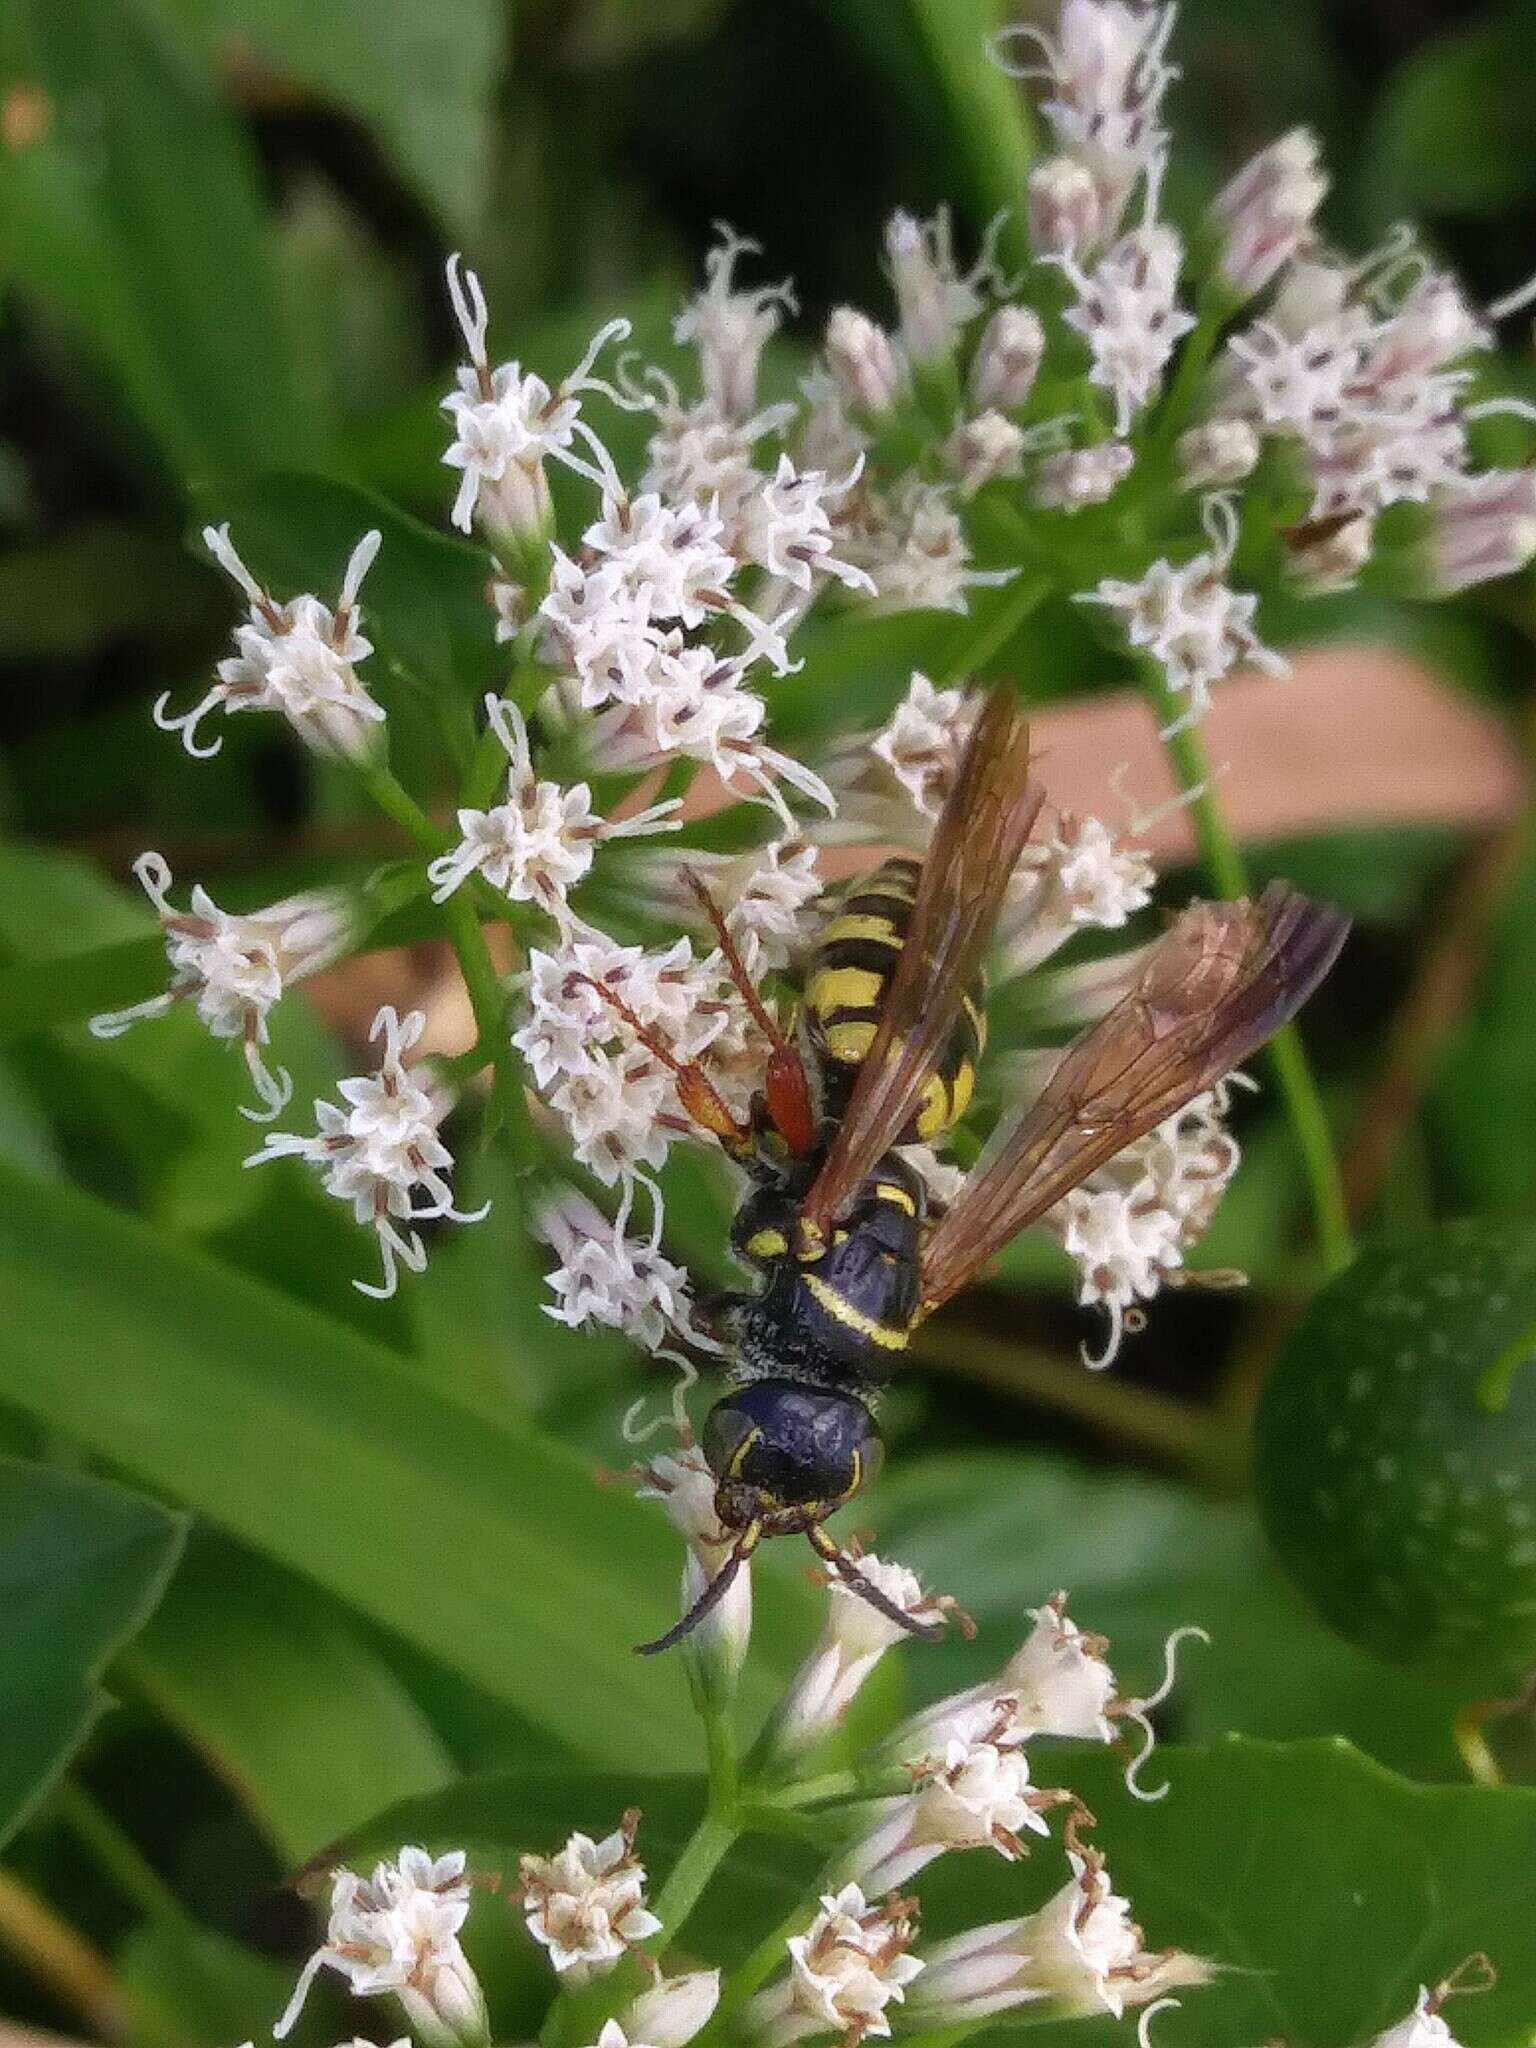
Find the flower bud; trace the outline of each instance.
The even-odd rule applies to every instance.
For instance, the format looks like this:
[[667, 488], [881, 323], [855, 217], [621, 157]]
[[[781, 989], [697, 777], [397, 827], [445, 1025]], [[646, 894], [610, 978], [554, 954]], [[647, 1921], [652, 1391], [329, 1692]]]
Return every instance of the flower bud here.
[[995, 311], [982, 331], [970, 368], [970, 396], [977, 407], [1010, 412], [1025, 404], [1034, 385], [1044, 353], [1045, 337], [1040, 319], [1030, 308], [1006, 304]]
[[1088, 169], [1073, 157], [1061, 156], [1044, 160], [1030, 172], [1026, 190], [1027, 220], [1031, 246], [1037, 256], [1072, 254], [1092, 249], [1100, 241], [1106, 227], [1099, 185]]
[[844, 402], [877, 419], [891, 412], [905, 394], [906, 370], [893, 338], [875, 322], [854, 308], [840, 306], [831, 313], [826, 330], [825, 347], [828, 366]]
[[1491, 470], [1462, 479], [1455, 488], [1441, 492], [1431, 505], [1427, 549], [1427, 582], [1433, 594], [1445, 596], [1522, 569], [1536, 556], [1536, 470]]
[[720, 1971], [702, 1970], [659, 1979], [634, 2001], [622, 2018], [622, 2027], [628, 2043], [645, 2044], [645, 2048], [683, 2048], [712, 2018], [720, 1996]]
[[1020, 475], [1026, 441], [1024, 431], [999, 411], [987, 411], [957, 426], [942, 445], [942, 457], [957, 479], [962, 497], [970, 498], [991, 481]]
[[[648, 1484], [640, 1489], [639, 1498], [657, 1499], [690, 1546], [682, 1578], [681, 1607], [686, 1614], [731, 1557], [735, 1539], [722, 1528], [715, 1507], [715, 1478], [698, 1446], [689, 1446], [677, 1456], [656, 1456], [644, 1471]], [[746, 1654], [752, 1623], [751, 1567], [743, 1563], [718, 1607], [702, 1622], [691, 1638], [703, 1682], [724, 1697], [733, 1689]]]
[[926, 224], [899, 210], [892, 218], [886, 231], [886, 250], [900, 318], [901, 342], [910, 361], [920, 366], [952, 355], [961, 326], [979, 311], [981, 303], [972, 280], [959, 276], [951, 252], [948, 215], [942, 211]]
[[[775, 1717], [774, 1752], [781, 1757], [792, 1757], [812, 1747], [835, 1727], [887, 1649], [903, 1638], [904, 1631], [839, 1578], [831, 1578], [826, 1622], [820, 1638], [794, 1679]], [[916, 1615], [938, 1614], [953, 1603], [923, 1594], [919, 1581], [910, 1570], [867, 1553], [858, 1559], [858, 1571], [904, 1612]]]
[[1175, 445], [1182, 486], [1189, 491], [1229, 486], [1243, 481], [1258, 463], [1262, 444], [1257, 431], [1248, 421], [1234, 416], [1217, 416], [1185, 431]]
[[1044, 458], [1036, 472], [1033, 494], [1035, 503], [1044, 508], [1073, 511], [1106, 501], [1134, 467], [1134, 451], [1128, 443], [1111, 441], [1094, 444], [1085, 448], [1065, 450]]
[[1297, 127], [1252, 158], [1217, 196], [1212, 212], [1224, 238], [1219, 267], [1225, 280], [1245, 298], [1264, 289], [1299, 248], [1328, 189], [1328, 179], [1321, 169], [1317, 140], [1308, 129]]

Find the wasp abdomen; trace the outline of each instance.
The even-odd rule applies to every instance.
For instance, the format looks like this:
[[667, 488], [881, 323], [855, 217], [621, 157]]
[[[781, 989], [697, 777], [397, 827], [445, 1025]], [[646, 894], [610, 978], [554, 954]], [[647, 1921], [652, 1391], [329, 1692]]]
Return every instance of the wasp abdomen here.
[[[905, 943], [921, 870], [918, 861], [898, 856], [887, 861], [845, 898], [818, 935], [806, 982], [804, 999], [808, 1032], [820, 1062], [828, 1115], [841, 1116], [857, 1071], [873, 1044], [891, 978]], [[954, 1030], [930, 1076], [908, 1137], [928, 1141], [939, 1137], [965, 1114], [974, 1088], [976, 1065], [986, 1041], [980, 977], [964, 994]]]

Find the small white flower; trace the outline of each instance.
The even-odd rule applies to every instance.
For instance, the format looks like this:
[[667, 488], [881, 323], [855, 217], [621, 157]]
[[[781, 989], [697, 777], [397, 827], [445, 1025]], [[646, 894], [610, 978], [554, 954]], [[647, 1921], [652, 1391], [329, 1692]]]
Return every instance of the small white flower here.
[[1455, 487], [1437, 492], [1431, 503], [1427, 551], [1428, 585], [1435, 595], [1450, 595], [1480, 583], [1520, 571], [1536, 556], [1536, 471], [1529, 469], [1489, 470], [1462, 478]]
[[941, 446], [940, 453], [965, 499], [973, 496], [989, 482], [1021, 475], [1028, 441], [1025, 431], [999, 411], [990, 409], [958, 424]]
[[282, 1157], [298, 1157], [316, 1169], [327, 1193], [352, 1204], [355, 1219], [376, 1231], [383, 1264], [383, 1285], [354, 1282], [359, 1291], [378, 1299], [392, 1298], [397, 1286], [396, 1260], [417, 1273], [425, 1266], [426, 1249], [416, 1229], [399, 1227], [438, 1218], [471, 1224], [489, 1213], [489, 1203], [473, 1213], [456, 1211], [446, 1174], [454, 1163], [437, 1130], [450, 1102], [403, 1065], [403, 1055], [417, 1043], [425, 1027], [425, 1015], [414, 1011], [401, 1020], [391, 1006], [382, 1007], [368, 1034], [385, 1047], [376, 1074], [341, 1081], [338, 1090], [346, 1107], [315, 1101], [317, 1133], [308, 1137], [273, 1132], [245, 1162], [248, 1167]]
[[1252, 626], [1258, 600], [1253, 594], [1234, 590], [1225, 580], [1236, 535], [1236, 514], [1220, 498], [1212, 498], [1207, 508], [1224, 508], [1225, 531], [1216, 533], [1211, 547], [1179, 566], [1165, 559], [1154, 562], [1137, 583], [1105, 578], [1093, 591], [1080, 594], [1080, 601], [1102, 604], [1119, 615], [1132, 648], [1146, 651], [1163, 669], [1169, 689], [1187, 702], [1172, 731], [1197, 721], [1209, 705], [1211, 687], [1238, 664], [1248, 664], [1275, 675], [1287, 674], [1290, 666], [1282, 656], [1262, 644]]
[[643, 850], [629, 861], [626, 872], [651, 911], [671, 923], [706, 929], [699, 903], [683, 876], [686, 869], [702, 879], [750, 974], [784, 969], [806, 939], [806, 911], [824, 893], [816, 846], [803, 840], [781, 838], [733, 856], [690, 850], [681, 855], [660, 848]]
[[1089, 273], [1070, 254], [1057, 258], [1077, 297], [1062, 319], [1085, 339], [1090, 353], [1089, 379], [1109, 392], [1114, 401], [1117, 433], [1126, 435], [1136, 417], [1159, 392], [1164, 371], [1178, 340], [1195, 325], [1194, 316], [1179, 307], [1177, 290], [1184, 249], [1176, 231], [1155, 221], [1130, 232], [1112, 247]]
[[932, 2025], [968, 2024], [1027, 2003], [1049, 2001], [1051, 2018], [1078, 2018], [1107, 2013], [1115, 2018], [1176, 1988], [1209, 1982], [1213, 1968], [1200, 1958], [1180, 1951], [1148, 1952], [1125, 1899], [1112, 1892], [1101, 1855], [1068, 1850], [1072, 1879], [1041, 1910], [1024, 1918], [976, 1928], [927, 1952], [925, 1979], [914, 1997], [922, 2002], [924, 2021]]
[[611, 1221], [575, 1189], [567, 1189], [536, 1212], [533, 1233], [555, 1251], [561, 1264], [545, 1278], [556, 1299], [544, 1308], [549, 1317], [575, 1330], [593, 1324], [617, 1329], [647, 1350], [655, 1351], [678, 1332], [690, 1332], [693, 1309], [687, 1272], [661, 1255], [656, 1242], [645, 1244], [624, 1236], [623, 1219]]
[[463, 473], [451, 515], [454, 526], [469, 533], [477, 518], [489, 532], [541, 537], [548, 533], [552, 516], [545, 464], [553, 459], [602, 488], [617, 491], [617, 478], [609, 453], [581, 414], [580, 395], [597, 391], [621, 406], [631, 403], [592, 372], [598, 357], [607, 344], [629, 337], [628, 321], [611, 321], [597, 333], [575, 369], [555, 388], [514, 361], [491, 367], [487, 351], [488, 309], [478, 276], [453, 255], [447, 263], [447, 284], [469, 360], [456, 374], [456, 388], [440, 404], [453, 426], [453, 439], [441, 461]]
[[890, 335], [861, 311], [840, 305], [830, 314], [825, 335], [825, 351], [828, 369], [846, 403], [877, 419], [891, 412], [905, 396], [909, 377], [899, 349]]
[[251, 609], [235, 633], [236, 654], [217, 664], [217, 682], [190, 712], [168, 716], [169, 693], [161, 694], [153, 708], [154, 723], [163, 731], [179, 733], [189, 755], [203, 760], [220, 752], [222, 737], [199, 746], [196, 727], [210, 711], [274, 710], [284, 716], [306, 745], [319, 752], [361, 760], [370, 750], [374, 730], [386, 717], [355, 669], [373, 650], [359, 630], [359, 591], [382, 540], [378, 530], [365, 534], [350, 555], [334, 612], [309, 593], [278, 604], [255, 579], [233, 547], [227, 526], [204, 528], [203, 543], [244, 593]]
[[745, 420], [755, 409], [758, 370], [763, 348], [779, 326], [782, 311], [795, 311], [795, 300], [788, 282], [743, 292], [734, 289], [734, 269], [739, 256], [760, 253], [760, 246], [718, 223], [721, 242], [705, 256], [706, 286], [673, 321], [673, 338], [680, 345], [693, 344], [698, 350], [701, 380], [707, 402], [725, 419]]
[[1010, 582], [1015, 570], [986, 571], [973, 568], [964, 529], [946, 488], [912, 477], [892, 495], [866, 493], [867, 519], [855, 542], [851, 535], [847, 551], [872, 577], [875, 594], [869, 609], [886, 613], [928, 609], [965, 613], [970, 587]]
[[525, 1855], [520, 1860], [520, 1890], [527, 1929], [547, 1951], [554, 1969], [571, 1984], [582, 1984], [612, 1968], [632, 1947], [660, 1931], [661, 1923], [645, 1903], [646, 1873], [632, 1851], [640, 1814], [635, 1809], [624, 1814], [619, 1829], [599, 1843], [581, 1832], [573, 1833], [553, 1858]]
[[1028, 307], [1006, 304], [997, 308], [983, 327], [970, 365], [969, 386], [972, 402], [979, 408], [1008, 412], [1024, 406], [1033, 388], [1045, 350], [1045, 332], [1038, 316]]
[[1475, 1955], [1467, 1959], [1450, 1977], [1434, 1988], [1421, 1986], [1413, 2010], [1405, 2018], [1376, 2036], [1370, 2048], [1460, 2048], [1442, 2015], [1441, 2008], [1447, 1997], [1459, 1991], [1486, 1989], [1496, 1980], [1487, 1956]]
[[712, 2017], [720, 1997], [720, 1970], [700, 1970], [662, 1978], [638, 1996], [625, 2012], [619, 2041], [608, 2040], [608, 2022], [597, 2048], [684, 2048]]
[[992, 273], [987, 254], [970, 274], [960, 275], [953, 255], [949, 215], [942, 208], [930, 221], [924, 222], [901, 210], [893, 215], [887, 227], [885, 241], [888, 265], [898, 309], [901, 344], [908, 359], [918, 366], [952, 354], [961, 330], [983, 307], [979, 285]]
[[822, 471], [800, 471], [787, 454], [782, 454], [773, 477], [765, 480], [740, 508], [741, 548], [745, 557], [787, 585], [809, 595], [820, 577], [832, 577], [849, 589], [873, 593], [875, 586], [867, 572], [839, 556], [829, 508], [853, 488], [863, 464], [861, 460], [843, 479], [835, 481]]
[[1119, 1701], [1117, 1682], [1106, 1658], [1107, 1639], [1081, 1630], [1065, 1611], [1065, 1594], [1057, 1593], [1041, 1608], [1030, 1610], [1032, 1630], [994, 1679], [940, 1701], [899, 1728], [891, 1742], [892, 1751], [904, 1760], [922, 1756], [947, 1739], [949, 1729], [977, 1712], [992, 1716], [1001, 1741], [1012, 1747], [1040, 1736], [1108, 1743], [1115, 1740]]
[[[905, 1631], [834, 1574], [829, 1580], [829, 1606], [821, 1637], [794, 1677], [775, 1716], [776, 1745], [779, 1755], [794, 1755], [812, 1747], [837, 1725], [887, 1649], [904, 1638]], [[907, 1568], [867, 1553], [858, 1557], [858, 1571], [903, 1612], [926, 1619], [954, 1607], [945, 1597], [926, 1596], [916, 1575]]]
[[723, 418], [707, 400], [685, 409], [669, 385], [667, 398], [656, 406], [656, 425], [647, 448], [647, 465], [640, 482], [641, 492], [656, 493], [669, 504], [688, 503], [711, 506], [722, 521], [726, 546], [736, 552], [741, 508], [762, 479], [753, 462], [754, 443], [763, 435], [787, 423], [792, 407], [771, 408], [744, 422]]
[[[675, 1456], [657, 1455], [639, 1469], [637, 1498], [657, 1500], [688, 1546], [680, 1592], [680, 1612], [687, 1614], [732, 1555], [737, 1535], [722, 1526], [716, 1508], [716, 1478], [698, 1445], [684, 1445]], [[752, 1625], [751, 1565], [742, 1563], [722, 1600], [694, 1633], [702, 1661], [729, 1682], [744, 1662]]]
[[887, 2007], [904, 2000], [907, 1988], [922, 1971], [923, 1963], [907, 1952], [915, 1931], [914, 1901], [895, 1899], [872, 1906], [858, 1884], [848, 1884], [834, 1894], [823, 1895], [819, 1911], [804, 1934], [789, 1938], [790, 1971], [786, 1979], [760, 1995], [750, 2011], [754, 2033], [770, 2048], [819, 2034], [838, 2033], [850, 2048], [866, 2037], [888, 2038], [892, 2032]]
[[1138, 178], [1155, 175], [1169, 140], [1158, 118], [1167, 87], [1176, 74], [1164, 57], [1176, 10], [1170, 5], [1132, 5], [1123, 0], [1064, 0], [1055, 37], [1026, 23], [1005, 31], [997, 43], [1002, 50], [1015, 40], [1033, 44], [1045, 58], [1045, 69], [1008, 66], [1022, 79], [1044, 79], [1051, 89], [1040, 107], [1061, 149], [1091, 173], [1098, 190], [1102, 233], [1112, 235]]
[[1109, 441], [1047, 455], [1039, 464], [1033, 480], [1032, 493], [1035, 503], [1043, 508], [1074, 511], [1106, 501], [1132, 471], [1136, 452], [1127, 442]]
[[1322, 169], [1317, 139], [1305, 128], [1295, 128], [1253, 157], [1224, 188], [1214, 203], [1213, 215], [1224, 236], [1220, 262], [1221, 274], [1234, 289], [1246, 297], [1264, 289], [1300, 248], [1330, 184]]
[[650, 621], [692, 629], [728, 606], [723, 594], [736, 570], [736, 562], [723, 544], [724, 524], [718, 513], [695, 503], [669, 504], [652, 492], [631, 500], [619, 495], [605, 497], [602, 517], [586, 529], [582, 540], [594, 556], [618, 569], [624, 588], [637, 595], [644, 593]]
[[1030, 242], [1037, 257], [1076, 255], [1096, 248], [1105, 233], [1104, 198], [1097, 180], [1088, 167], [1069, 156], [1055, 156], [1042, 161], [1031, 170], [1026, 185], [1026, 210]]
[[506, 800], [488, 811], [461, 808], [456, 816], [461, 838], [457, 847], [429, 862], [427, 871], [435, 902], [442, 902], [477, 871], [512, 901], [533, 902], [564, 923], [569, 918], [568, 893], [590, 871], [598, 844], [608, 840], [679, 829], [679, 800], [670, 800], [621, 819], [606, 819], [595, 812], [586, 782], [567, 788], [535, 777], [525, 722], [516, 706], [491, 695], [485, 701], [491, 726], [509, 758]]
[[172, 976], [168, 990], [127, 1009], [90, 1018], [89, 1029], [97, 1038], [115, 1038], [140, 1019], [165, 1014], [177, 1001], [192, 1000], [201, 1021], [216, 1039], [239, 1039], [263, 1110], [241, 1109], [252, 1121], [268, 1121], [285, 1107], [292, 1094], [291, 1079], [284, 1070], [270, 1071], [263, 1056], [269, 1040], [267, 1017], [287, 986], [329, 964], [346, 948], [351, 922], [348, 905], [339, 892], [317, 892], [283, 900], [250, 914], [223, 912], [200, 885], [193, 887], [187, 912], [177, 911], [168, 899], [173, 875], [161, 855], [148, 851], [135, 861], [133, 871], [161, 919]]
[[999, 928], [1005, 977], [1036, 969], [1081, 928], [1118, 929], [1150, 903], [1156, 878], [1150, 858], [1109, 831], [1097, 818], [1060, 816], [1048, 837], [1033, 839], [1025, 848], [1012, 881]]
[[953, 1714], [936, 1733], [944, 1746], [911, 1766], [917, 1786], [913, 1794], [882, 1802], [876, 1826], [851, 1853], [847, 1874], [874, 1894], [904, 1883], [946, 1850], [989, 1847], [1011, 1862], [1026, 1854], [1020, 1832], [1048, 1833], [1045, 1814], [1069, 1795], [1033, 1788], [1028, 1762], [1012, 1730], [1012, 1702], [989, 1701]]
[[1175, 449], [1182, 488], [1192, 491], [1241, 483], [1257, 465], [1262, 450], [1258, 434], [1247, 420], [1232, 416], [1218, 416], [1185, 431], [1179, 438]]
[[297, 2020], [319, 1969], [330, 1968], [347, 1979], [354, 1996], [390, 1992], [401, 2000], [415, 2033], [432, 2048], [484, 2041], [488, 2030], [482, 1991], [457, 1939], [470, 1905], [464, 1853], [455, 1851], [434, 1860], [421, 1848], [407, 1846], [393, 1863], [379, 1863], [367, 1880], [344, 1868], [333, 1873], [327, 1937], [304, 1967], [290, 2003], [272, 2031], [277, 2039], [285, 2038]]
[[935, 686], [922, 673], [914, 671], [908, 690], [885, 726], [868, 744], [868, 753], [883, 766], [917, 812], [936, 821], [976, 715], [974, 707], [962, 690]]
[[1223, 1122], [1229, 1090], [1226, 1083], [1200, 1096], [1099, 1169], [1048, 1212], [1041, 1223], [1079, 1267], [1079, 1302], [1105, 1306], [1110, 1318], [1108, 1343], [1102, 1355], [1084, 1361], [1098, 1367], [1109, 1363], [1118, 1350], [1126, 1311], [1135, 1302], [1152, 1298], [1207, 1229], [1240, 1160], [1240, 1149]]

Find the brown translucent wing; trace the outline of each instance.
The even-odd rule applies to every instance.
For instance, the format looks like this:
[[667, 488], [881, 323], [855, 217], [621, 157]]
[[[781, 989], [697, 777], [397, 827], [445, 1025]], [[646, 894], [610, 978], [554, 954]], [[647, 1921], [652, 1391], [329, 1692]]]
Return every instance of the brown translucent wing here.
[[919, 1108], [925, 1084], [956, 1023], [964, 992], [980, 970], [1007, 884], [1040, 808], [1042, 794], [1029, 778], [1028, 728], [1010, 686], [992, 688], [979, 712], [924, 862], [906, 938], [883, 1002], [876, 1036], [858, 1072], [845, 1114], [802, 1208], [802, 1228], [814, 1242], [845, 1209], [876, 1164], [910, 1125]]
[[1333, 964], [1350, 926], [1346, 916], [1276, 881], [1257, 901], [1191, 905], [1154, 946], [1132, 991], [1070, 1045], [1038, 1099], [997, 1134], [923, 1247], [921, 1299], [925, 1313], [955, 1294], [989, 1258], [1087, 1176], [1237, 1067], [1303, 1004]]

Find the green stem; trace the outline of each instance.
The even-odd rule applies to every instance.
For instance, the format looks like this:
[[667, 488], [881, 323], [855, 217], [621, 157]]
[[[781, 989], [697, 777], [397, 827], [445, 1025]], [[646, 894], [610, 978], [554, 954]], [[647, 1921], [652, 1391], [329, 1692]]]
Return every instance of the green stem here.
[[65, 1825], [97, 1863], [119, 1893], [140, 1910], [146, 1918], [188, 1927], [194, 1924], [192, 1916], [119, 1825], [99, 1804], [74, 1781], [66, 1779], [56, 1788], [49, 1805], [53, 1816]]
[[720, 1810], [711, 1805], [681, 1852], [663, 1886], [653, 1909], [663, 1924], [662, 1933], [656, 1938], [658, 1954], [677, 1938], [718, 1866], [735, 1843], [739, 1831], [734, 1809]]
[[[1340, 1169], [1319, 1091], [1294, 1024], [1285, 1024], [1269, 1041], [1266, 1054], [1304, 1167], [1320, 1253], [1330, 1275], [1351, 1263], [1354, 1252]], [[1249, 894], [1250, 886], [1246, 864], [1212, 794], [1210, 765], [1197, 726], [1189, 725], [1169, 736], [1166, 742], [1191, 818], [1201, 859], [1211, 884], [1221, 896], [1231, 898]], [[1161, 725], [1175, 724], [1182, 711], [1159, 668], [1149, 665], [1144, 669]]]
[[539, 1166], [541, 1155], [515, 1064], [507, 1027], [506, 994], [469, 894], [459, 890], [441, 905], [446, 927], [472, 1007], [479, 1044], [491, 1050], [493, 1061], [492, 1099], [494, 1119], [504, 1131], [516, 1166], [527, 1172]]
[[443, 851], [448, 842], [447, 835], [436, 826], [387, 767], [375, 766], [362, 770], [363, 783], [371, 798], [423, 851], [434, 855]]
[[1197, 324], [1187, 337], [1150, 438], [1147, 455], [1161, 458], [1168, 454], [1193, 413], [1219, 336], [1234, 307], [1230, 293], [1214, 280], [1202, 292], [1197, 309]]
[[934, 680], [944, 682], [964, 681], [989, 662], [1056, 587], [1053, 576], [1021, 569], [1009, 584], [1001, 588], [992, 604], [978, 604], [957, 634], [948, 653], [938, 663]]

